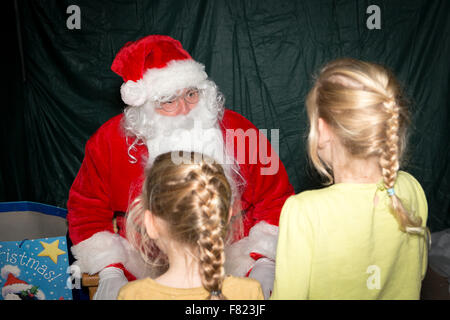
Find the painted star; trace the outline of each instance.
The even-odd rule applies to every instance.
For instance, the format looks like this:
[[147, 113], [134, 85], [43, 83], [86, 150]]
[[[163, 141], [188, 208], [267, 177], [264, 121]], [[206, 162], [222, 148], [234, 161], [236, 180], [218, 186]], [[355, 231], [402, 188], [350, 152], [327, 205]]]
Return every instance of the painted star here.
[[56, 240], [52, 243], [47, 243], [40, 241], [41, 244], [44, 248], [44, 250], [39, 253], [38, 256], [48, 256], [56, 265], [58, 256], [63, 254], [67, 252], [63, 251], [58, 248], [59, 244], [59, 240]]

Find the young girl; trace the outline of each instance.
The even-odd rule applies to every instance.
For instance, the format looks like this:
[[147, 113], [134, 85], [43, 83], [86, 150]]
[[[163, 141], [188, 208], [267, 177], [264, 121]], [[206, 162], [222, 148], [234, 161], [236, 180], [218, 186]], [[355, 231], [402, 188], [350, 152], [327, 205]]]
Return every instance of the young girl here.
[[318, 190], [303, 192], [288, 199], [281, 213], [276, 261], [276, 275], [272, 299], [418, 299], [427, 263], [426, 228], [427, 204], [424, 192], [414, 177], [398, 168], [404, 151], [406, 139], [407, 110], [399, 85], [390, 72], [378, 65], [351, 59], [339, 59], [328, 64], [322, 69], [314, 86], [308, 95], [306, 103], [310, 126], [308, 141], [308, 153], [313, 166], [327, 181], [328, 187]]
[[171, 153], [166, 153], [157, 157], [146, 177], [141, 196], [135, 200], [128, 214], [126, 227], [127, 237], [151, 265], [154, 270], [162, 270], [155, 279], [147, 278], [128, 283], [119, 292], [118, 299], [190, 299], [264, 299], [260, 284], [255, 280], [246, 278], [226, 277], [224, 273], [224, 248], [231, 208], [231, 189], [221, 166], [206, 156], [191, 152], [190, 157], [191, 163], [175, 164], [171, 158]]

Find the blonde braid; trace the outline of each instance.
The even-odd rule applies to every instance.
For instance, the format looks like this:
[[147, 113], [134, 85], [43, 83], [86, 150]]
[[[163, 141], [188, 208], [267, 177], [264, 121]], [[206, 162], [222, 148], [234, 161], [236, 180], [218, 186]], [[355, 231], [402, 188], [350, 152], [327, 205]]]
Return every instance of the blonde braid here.
[[[386, 111], [390, 116], [387, 121], [385, 145], [380, 157], [380, 163], [384, 184], [387, 189], [393, 190], [399, 168], [399, 135], [398, 137], [399, 125], [400, 109], [394, 98], [390, 98], [383, 105]], [[400, 200], [394, 192], [390, 195], [393, 214], [397, 220], [401, 231], [409, 233], [423, 233], [422, 220], [420, 217], [411, 215], [405, 208]]]
[[399, 166], [399, 157], [398, 143], [399, 139], [398, 135], [399, 123], [399, 109], [397, 105], [394, 100], [389, 100], [383, 104], [386, 111], [390, 116], [387, 121], [386, 137], [384, 150], [382, 151], [380, 159], [380, 165], [382, 169], [382, 174], [384, 182], [386, 188], [393, 188], [396, 179]]
[[203, 286], [210, 294], [208, 299], [213, 300], [221, 300], [226, 299], [222, 292], [222, 286], [225, 275], [224, 262], [225, 264], [224, 241], [226, 233], [226, 224], [230, 208], [227, 204], [231, 195], [229, 191], [228, 183], [222, 177], [221, 168], [213, 165], [203, 164], [198, 177], [195, 173], [191, 174], [198, 183], [196, 188], [195, 194], [198, 210], [198, 244], [200, 267], [200, 272]]

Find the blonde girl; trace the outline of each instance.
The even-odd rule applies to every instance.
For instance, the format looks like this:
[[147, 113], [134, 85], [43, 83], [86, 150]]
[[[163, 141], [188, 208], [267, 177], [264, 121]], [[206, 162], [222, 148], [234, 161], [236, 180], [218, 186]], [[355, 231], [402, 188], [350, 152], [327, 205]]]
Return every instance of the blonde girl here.
[[119, 291], [118, 299], [209, 299], [213, 300], [224, 299], [264, 299], [260, 285], [256, 280], [226, 276], [224, 269], [225, 256], [224, 249], [231, 209], [231, 190], [222, 167], [207, 156], [191, 152], [189, 162], [186, 157], [181, 165], [172, 161], [171, 153], [162, 154], [156, 158], [151, 168], [147, 173], [141, 196], [134, 201], [127, 216], [127, 239], [138, 249], [153, 271], [154, 279], [148, 278], [130, 282]]
[[379, 65], [352, 59], [338, 59], [327, 64], [321, 71], [307, 97], [306, 104], [309, 121], [308, 152], [312, 165], [325, 180], [326, 188], [303, 192], [288, 199], [283, 208], [280, 220], [279, 239], [277, 251], [275, 287], [272, 299], [418, 299], [420, 295], [421, 281], [426, 270], [427, 202], [422, 188], [414, 177], [399, 169], [406, 145], [406, 130], [408, 122], [408, 110], [399, 84], [390, 71]]

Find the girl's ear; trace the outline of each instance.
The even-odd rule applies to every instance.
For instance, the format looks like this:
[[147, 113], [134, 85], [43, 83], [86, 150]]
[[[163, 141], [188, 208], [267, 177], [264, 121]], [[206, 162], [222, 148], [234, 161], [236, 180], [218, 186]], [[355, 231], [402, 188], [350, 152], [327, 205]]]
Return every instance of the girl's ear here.
[[318, 147], [320, 148], [324, 148], [331, 140], [331, 133], [330, 129], [328, 125], [323, 118], [319, 118], [318, 121], [318, 135], [319, 133], [318, 142]]
[[155, 218], [152, 213], [148, 210], [146, 210], [144, 216], [144, 222], [147, 234], [152, 239], [157, 239], [159, 236], [157, 228], [155, 222]]

